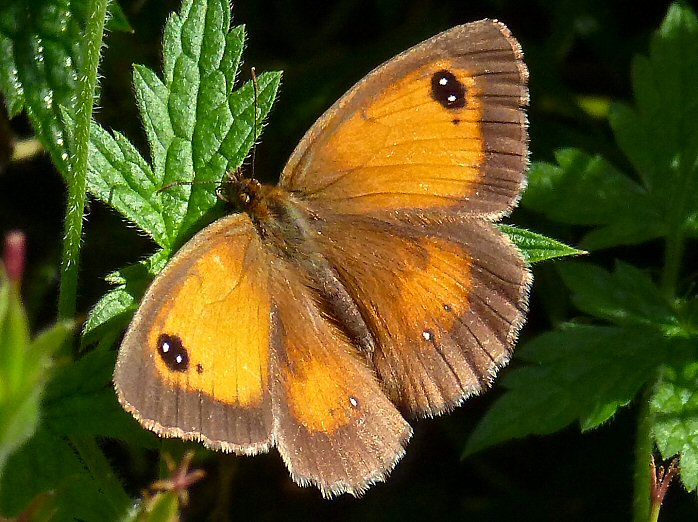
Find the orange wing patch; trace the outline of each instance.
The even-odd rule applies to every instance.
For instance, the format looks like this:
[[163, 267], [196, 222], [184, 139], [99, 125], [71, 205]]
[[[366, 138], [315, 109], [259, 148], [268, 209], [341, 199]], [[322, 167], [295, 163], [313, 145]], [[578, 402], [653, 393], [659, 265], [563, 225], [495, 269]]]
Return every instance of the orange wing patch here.
[[121, 403], [144, 425], [161, 435], [200, 440], [212, 448], [248, 454], [266, 450], [272, 442], [272, 418], [270, 388], [270, 303], [267, 258], [249, 216], [235, 215], [220, 220], [202, 231], [180, 250], [150, 287], [123, 341], [115, 371], [114, 380]]
[[328, 257], [349, 292], [361, 308], [361, 312], [377, 341], [377, 347], [371, 355], [371, 361], [391, 400], [412, 416], [432, 416], [450, 409], [472, 394], [478, 393], [488, 386], [497, 369], [507, 361], [524, 314], [530, 282], [530, 275], [520, 255], [509, 241], [489, 223], [476, 220], [413, 223], [387, 222], [376, 219], [355, 217], [327, 223], [319, 236], [334, 238], [324, 244]]
[[[469, 72], [453, 68], [453, 64], [441, 62], [422, 67], [393, 84], [372, 103], [343, 123], [323, 147], [331, 162], [323, 167], [327, 173], [309, 195], [310, 200], [315, 196], [331, 203], [333, 210], [340, 213], [357, 206], [364, 212], [380, 209], [437, 207], [448, 206], [472, 193], [474, 184], [481, 177], [480, 170], [484, 160], [484, 143], [479, 123], [482, 113], [477, 87]], [[434, 99], [434, 82], [439, 89], [441, 80], [462, 85], [465, 92], [451, 95], [462, 100], [463, 106], [448, 107]]]
[[361, 214], [395, 210], [428, 210], [443, 213], [479, 214], [497, 217], [514, 205], [524, 183], [523, 172], [527, 163], [527, 139], [524, 107], [527, 102], [526, 72], [518, 45], [501, 24], [487, 22], [454, 29], [406, 52], [375, 70], [355, 86], [318, 120], [292, 155], [283, 173], [280, 186], [309, 199], [317, 210], [343, 214]]
[[411, 434], [411, 429], [385, 395], [366, 362], [343, 334], [319, 309], [316, 301], [292, 267], [277, 271], [273, 276], [276, 307], [274, 315], [274, 391], [275, 435], [277, 446], [295, 481], [301, 484], [315, 483], [326, 497], [346, 492], [359, 495], [371, 484], [384, 478], [403, 454], [405, 445]]
[[[169, 385], [192, 391], [201, 391], [219, 401], [243, 407], [259, 406], [268, 387], [269, 349], [269, 314], [270, 308], [267, 281], [258, 273], [264, 262], [249, 253], [249, 239], [246, 244], [231, 245], [224, 241], [215, 245], [192, 264], [179, 287], [168, 296], [168, 303], [158, 311], [148, 335], [148, 345], [161, 351], [154, 359], [161, 380]], [[180, 368], [176, 357], [183, 357], [178, 345], [186, 350], [187, 372]]]
[[[302, 370], [286, 376], [287, 394], [292, 415], [305, 427], [310, 431], [321, 432], [329, 435], [342, 427], [347, 425], [360, 414], [358, 399], [352, 395], [351, 391], [342, 386], [344, 379], [332, 373], [341, 369], [326, 366], [324, 362], [311, 359], [305, 361]], [[345, 372], [353, 368], [341, 368]], [[319, 389], [324, 392], [318, 394]]]

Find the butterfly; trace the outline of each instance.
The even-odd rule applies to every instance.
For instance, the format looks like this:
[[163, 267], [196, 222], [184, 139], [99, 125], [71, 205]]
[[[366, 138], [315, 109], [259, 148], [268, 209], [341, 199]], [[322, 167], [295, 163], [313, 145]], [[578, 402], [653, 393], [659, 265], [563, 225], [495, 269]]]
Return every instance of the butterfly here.
[[316, 485], [325, 497], [347, 493], [358, 496], [375, 483], [384, 480], [402, 456], [413, 431], [406, 419], [438, 416], [488, 388], [499, 368], [508, 362], [524, 319], [532, 277], [521, 253], [494, 224], [514, 207], [524, 187], [528, 161], [526, 107], [528, 101], [527, 72], [520, 46], [503, 24], [489, 19], [454, 27], [394, 57], [359, 81], [313, 125], [292, 154], [275, 187], [235, 172], [228, 181], [231, 196], [243, 211], [223, 217], [195, 235], [171, 260], [147, 291], [120, 347], [113, 380], [121, 403], [141, 424], [162, 436], [196, 440], [213, 449], [251, 456], [276, 446], [296, 483]]

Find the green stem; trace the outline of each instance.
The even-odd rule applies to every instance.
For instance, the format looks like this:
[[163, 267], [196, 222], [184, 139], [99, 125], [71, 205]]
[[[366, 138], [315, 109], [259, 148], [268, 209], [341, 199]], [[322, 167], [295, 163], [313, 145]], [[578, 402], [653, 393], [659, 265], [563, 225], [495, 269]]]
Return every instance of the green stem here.
[[71, 166], [67, 174], [68, 190], [61, 271], [61, 278], [58, 307], [58, 316], [62, 319], [71, 319], [75, 316], [79, 261], [84, 210], [86, 199], [86, 178], [88, 163], [88, 152], [94, 95], [96, 88], [98, 71], [108, 0], [92, 0], [85, 29], [85, 57], [82, 69], [79, 74], [79, 87], [75, 109], [75, 124]]
[[108, 461], [95, 441], [93, 437], [73, 435], [68, 438], [86, 467], [92, 478], [112, 509], [114, 515], [113, 520], [121, 519], [132, 503], [130, 498], [123, 488], [121, 483], [115, 475]]
[[678, 226], [671, 231], [666, 240], [664, 264], [661, 281], [661, 288], [665, 296], [672, 301], [675, 298], [681, 266], [684, 249], [684, 235]]
[[634, 473], [634, 481], [633, 522], [644, 522], [657, 519], [648, 518], [650, 514], [651, 467], [650, 466], [650, 460], [653, 448], [653, 440], [651, 434], [651, 417], [649, 408], [650, 392], [650, 388], [647, 388], [641, 395], [641, 404], [636, 435]]
[[[65, 319], [75, 317], [79, 262], [85, 202], [89, 144], [93, 105], [97, 82], [97, 76], [104, 33], [104, 25], [107, 14], [108, 0], [92, 0], [88, 12], [84, 38], [85, 54], [83, 66], [79, 74], [79, 88], [75, 108], [74, 135], [71, 145], [72, 156], [70, 170], [67, 174], [68, 193], [58, 310], [58, 316]], [[71, 436], [70, 440], [94, 479], [120, 518], [129, 505], [129, 498], [94, 439], [88, 436]]]

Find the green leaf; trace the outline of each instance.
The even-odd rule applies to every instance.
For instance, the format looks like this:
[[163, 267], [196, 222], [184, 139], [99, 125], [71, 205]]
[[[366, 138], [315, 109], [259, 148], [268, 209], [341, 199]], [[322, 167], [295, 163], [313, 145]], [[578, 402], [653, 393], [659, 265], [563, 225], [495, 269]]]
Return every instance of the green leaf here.
[[134, 31], [129, 22], [128, 19], [120, 6], [116, 0], [114, 0], [109, 3], [109, 10], [110, 16], [105, 27], [110, 31], [117, 31], [133, 33]]
[[127, 497], [116, 503], [111, 492], [100, 490], [98, 481], [93, 480], [72, 446], [63, 437], [57, 436], [44, 429], [40, 429], [21, 449], [10, 457], [7, 466], [7, 472], [0, 480], [0, 512], [7, 516], [16, 516], [23, 512], [32, 500], [38, 495], [47, 491], [56, 491], [56, 497], [52, 521], [99, 520], [117, 520], [125, 514], [129, 506]]
[[627, 263], [617, 262], [614, 273], [610, 273], [594, 264], [573, 261], [559, 266], [558, 270], [565, 284], [572, 293], [572, 300], [579, 309], [586, 313], [622, 326], [644, 325], [660, 328], [668, 334], [674, 333], [680, 329], [679, 321], [671, 305], [646, 273]]
[[132, 144], [122, 135], [116, 132], [112, 135], [93, 122], [91, 130], [91, 140], [89, 154], [89, 167], [87, 181], [90, 192], [99, 199], [114, 208], [130, 221], [147, 233], [162, 247], [168, 243], [162, 214], [162, 201], [154, 195], [161, 186], [146, 162]]
[[163, 80], [146, 67], [134, 67], [134, 83], [137, 100], [150, 146], [151, 168], [118, 133], [111, 137], [105, 132], [94, 132], [89, 183], [91, 192], [114, 207], [154, 238], [157, 243], [170, 254], [199, 227], [221, 213], [215, 189], [226, 173], [240, 166], [261, 131], [263, 122], [272, 106], [280, 80], [280, 73], [263, 73], [257, 79], [258, 87], [256, 105], [253, 85], [249, 81], [237, 90], [233, 90], [246, 35], [242, 27], [230, 28], [229, 3], [225, 0], [190, 0], [184, 2], [180, 12], [171, 16], [166, 25], [163, 41]]
[[698, 297], [694, 297], [682, 302], [680, 300], [678, 307], [678, 315], [681, 331], [685, 333], [687, 337], [698, 338]]
[[138, 423], [119, 404], [113, 389], [112, 376], [115, 363], [115, 354], [114, 350], [97, 349], [88, 353], [72, 364], [56, 369], [56, 375], [47, 386], [43, 403], [42, 423], [54, 434], [70, 436], [85, 435], [111, 437], [132, 442], [142, 447], [155, 447], [155, 436], [141, 429]]
[[681, 456], [680, 465], [681, 481], [690, 492], [698, 489], [698, 361], [692, 360], [682, 364], [669, 366], [665, 368], [650, 400], [650, 411], [652, 415], [652, 433], [663, 458], [668, 459], [677, 454]]
[[123, 326], [135, 308], [147, 285], [162, 268], [171, 254], [194, 230], [220, 214], [221, 208], [214, 189], [228, 172], [240, 166], [257, 138], [274, 101], [280, 80], [280, 73], [265, 73], [258, 76], [256, 103], [253, 83], [248, 82], [237, 90], [233, 89], [246, 34], [241, 26], [230, 29], [229, 3], [225, 0], [185, 0], [180, 13], [170, 16], [164, 32], [164, 81], [144, 66], [134, 67], [134, 82], [137, 100], [150, 146], [152, 168], [120, 133], [110, 134], [95, 124], [92, 131], [88, 183], [90, 191], [150, 235], [164, 249], [150, 259], [124, 270], [112, 282], [121, 285], [103, 297], [91, 312], [85, 326], [83, 343], [91, 343], [103, 338], [105, 332]]
[[140, 262], [108, 276], [108, 281], [119, 286], [105, 294], [89, 313], [83, 332], [83, 344], [91, 344], [103, 338], [110, 331], [118, 331], [124, 328], [129, 321], [148, 285], [152, 280], [164, 267], [167, 261], [167, 251], [161, 250], [146, 260]]
[[[50, 490], [58, 492], [55, 520], [113, 520], [125, 512], [130, 504], [99, 448], [90, 437], [113, 437], [128, 441], [141, 447], [155, 448], [158, 443], [154, 435], [141, 429], [137, 422], [119, 406], [112, 385], [115, 352], [95, 349], [74, 363], [55, 366], [53, 377], [44, 389], [41, 405], [41, 422], [33, 437], [8, 459], [5, 475], [0, 480], [0, 513], [15, 514], [23, 511], [30, 500], [39, 493]], [[50, 345], [64, 338], [59, 334], [63, 327], [44, 333], [34, 341], [35, 346]]]
[[4, 468], [8, 458], [30, 438], [35, 431], [39, 420], [40, 404], [51, 363], [51, 356], [63, 343], [72, 330], [72, 324], [67, 322], [60, 323], [45, 331], [32, 342], [29, 337], [29, 330], [25, 312], [18, 297], [17, 287], [6, 280], [0, 271], [0, 477], [2, 477]]
[[140, 509], [136, 511], [126, 518], [126, 522], [175, 522], [179, 520], [179, 498], [175, 492], [169, 491], [163, 493], [159, 493], [141, 504]]
[[548, 434], [559, 430], [575, 421], [584, 429], [590, 429], [608, 420], [618, 408], [629, 403], [644, 384], [655, 376], [657, 368], [669, 349], [669, 341], [654, 331], [640, 328], [626, 329], [613, 327], [585, 326], [571, 324], [560, 330], [540, 335], [517, 351], [517, 359], [529, 364], [513, 370], [501, 381], [506, 391], [486, 414], [472, 434], [465, 449], [467, 455], [509, 439], [535, 434]]
[[[29, 332], [26, 316], [18, 298], [16, 288], [6, 280], [0, 270], [0, 478], [8, 457], [30, 437], [35, 430], [38, 420], [40, 395], [42, 390], [41, 375], [42, 367], [37, 365], [28, 354], [29, 340]], [[41, 363], [46, 363], [43, 359], [44, 354], [38, 353]]]
[[498, 224], [497, 226], [502, 232], [506, 233], [522, 252], [527, 262], [531, 264], [561, 257], [581, 255], [585, 254], [586, 252], [574, 248], [550, 238], [533, 232], [510, 225]]
[[549, 219], [563, 223], [596, 227], [582, 239], [581, 246], [592, 250], [622, 244], [636, 244], [660, 236], [663, 232], [662, 228], [652, 224], [661, 222], [645, 190], [601, 157], [589, 155], [576, 149], [564, 149], [556, 152], [557, 165], [539, 162], [533, 164], [529, 172], [529, 183], [522, 202], [525, 207], [545, 214]]
[[4, 95], [9, 114], [13, 116], [25, 109], [41, 142], [50, 154], [53, 162], [64, 176], [68, 176], [70, 152], [68, 148], [67, 127], [61, 116], [60, 107], [66, 107], [72, 113], [79, 88], [78, 77], [83, 61], [81, 44], [85, 19], [72, 9], [70, 0], [47, 0], [39, 2], [27, 2], [23, 0], [5, 0], [0, 8], [0, 89]]
[[690, 8], [680, 3], [671, 4], [660, 30], [652, 36], [649, 57], [639, 56], [634, 59], [632, 70], [632, 82], [636, 103], [635, 107], [617, 104], [611, 109], [610, 122], [619, 144], [632, 163], [652, 197], [653, 203], [658, 212], [659, 222], [667, 233], [677, 229], [696, 234], [698, 230], [693, 227], [698, 209], [698, 128], [695, 123], [698, 119], [698, 21]]
[[592, 250], [611, 246], [636, 244], [652, 239], [682, 233], [698, 236], [698, 129], [695, 124], [698, 117], [698, 22], [694, 13], [684, 4], [672, 4], [661, 28], [652, 38], [649, 57], [637, 56], [633, 62], [632, 79], [636, 106], [614, 103], [609, 114], [609, 120], [618, 143], [635, 168], [641, 183], [636, 183], [601, 157], [589, 155], [574, 149], [560, 150], [556, 155], [558, 165], [535, 163], [529, 172], [529, 186], [523, 198], [523, 204], [559, 222], [596, 227], [581, 240], [581, 246]]

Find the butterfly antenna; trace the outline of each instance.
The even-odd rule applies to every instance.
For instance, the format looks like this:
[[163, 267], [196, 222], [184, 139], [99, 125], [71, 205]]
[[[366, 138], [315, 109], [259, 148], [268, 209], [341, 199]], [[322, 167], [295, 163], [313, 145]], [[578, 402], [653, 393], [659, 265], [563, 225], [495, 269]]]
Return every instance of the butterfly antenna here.
[[179, 181], [175, 181], [168, 183], [157, 189], [156, 193], [158, 194], [163, 192], [175, 186], [193, 185], [195, 181], [185, 181], [181, 180]]
[[214, 181], [198, 180], [187, 181], [183, 180], [177, 180], [179, 181], [174, 181], [166, 184], [157, 189], [155, 193], [158, 194], [162, 193], [168, 190], [173, 187], [178, 186], [187, 186], [187, 185], [191, 186], [209, 184], [213, 184], [218, 183]]
[[251, 74], [253, 86], [254, 94], [254, 109], [253, 132], [252, 159], [252, 174], [250, 178], [255, 179], [255, 165], [256, 151], [258, 132], [258, 84], [255, 67], [251, 67]]

